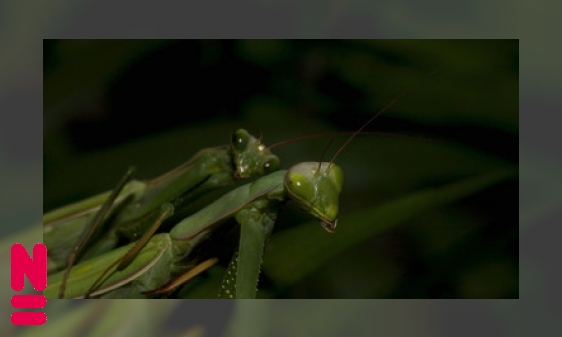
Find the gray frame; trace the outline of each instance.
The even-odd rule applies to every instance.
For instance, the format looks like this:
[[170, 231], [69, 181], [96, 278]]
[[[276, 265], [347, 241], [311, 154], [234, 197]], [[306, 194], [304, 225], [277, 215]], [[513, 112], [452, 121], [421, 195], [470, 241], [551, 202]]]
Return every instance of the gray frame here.
[[[290, 313], [300, 307], [308, 306], [308, 312], [332, 306], [348, 306], [355, 314], [319, 318], [318, 326], [327, 323], [339, 325], [333, 335], [343, 331], [360, 335], [452, 335], [456, 336], [491, 335], [498, 336], [531, 335], [534, 326], [545, 332], [561, 327], [554, 318], [561, 315], [560, 300], [562, 296], [560, 269], [552, 267], [560, 254], [557, 242], [560, 236], [560, 210], [562, 186], [558, 177], [562, 171], [559, 131], [556, 121], [562, 104], [552, 85], [559, 79], [554, 70], [559, 67], [560, 51], [550, 49], [557, 39], [554, 29], [537, 32], [541, 27], [550, 27], [561, 4], [545, 4], [535, 17], [520, 5], [514, 4], [504, 7], [498, 2], [469, 3], [454, 11], [444, 2], [405, 5], [346, 3], [333, 1], [316, 5], [294, 2], [288, 3], [247, 1], [233, 3], [185, 2], [183, 8], [165, 9], [153, 3], [116, 1], [60, 2], [55, 6], [43, 1], [32, 8], [21, 2], [5, 1], [0, 21], [2, 26], [1, 70], [0, 121], [0, 220], [3, 236], [39, 221], [41, 214], [41, 141], [42, 79], [41, 56], [42, 38], [136, 37], [141, 38], [168, 37], [378, 37], [475, 37], [484, 38], [521, 37], [520, 112], [521, 136], [520, 140], [521, 178], [520, 192], [521, 252], [520, 276], [521, 299], [496, 301], [321, 301], [274, 301], [271, 306], [280, 311], [271, 322], [272, 326], [291, 326]], [[201, 303], [187, 303], [177, 317], [187, 317], [193, 312], [207, 312], [210, 317], [221, 307], [231, 305], [224, 302], [207, 302], [203, 307]], [[531, 27], [520, 25], [519, 17]], [[504, 15], [496, 15], [498, 7]], [[2, 303], [7, 304], [9, 299], [3, 298]], [[406, 24], [400, 25], [400, 17]]]

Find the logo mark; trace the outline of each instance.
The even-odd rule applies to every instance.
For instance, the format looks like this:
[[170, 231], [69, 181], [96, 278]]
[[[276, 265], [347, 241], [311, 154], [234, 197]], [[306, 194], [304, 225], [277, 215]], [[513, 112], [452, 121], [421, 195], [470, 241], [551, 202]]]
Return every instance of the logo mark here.
[[[33, 248], [33, 258], [29, 256], [23, 245], [16, 243], [11, 248], [11, 289], [18, 293], [24, 289], [24, 276], [25, 274], [33, 287], [38, 292], [43, 291], [47, 285], [47, 250], [45, 245], [40, 243], [36, 244]], [[45, 296], [41, 294], [35, 294], [29, 295], [25, 294], [16, 294], [11, 298], [11, 303], [14, 308], [21, 309], [39, 309], [44, 307], [47, 301]], [[31, 311], [18, 311], [11, 314], [11, 320], [14, 325], [43, 325], [47, 319], [45, 312]]]

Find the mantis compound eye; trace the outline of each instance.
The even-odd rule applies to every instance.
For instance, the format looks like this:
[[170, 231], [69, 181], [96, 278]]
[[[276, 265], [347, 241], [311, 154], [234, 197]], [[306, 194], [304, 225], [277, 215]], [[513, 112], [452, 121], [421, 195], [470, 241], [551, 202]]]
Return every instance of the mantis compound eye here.
[[267, 174], [271, 173], [278, 170], [280, 166], [280, 162], [277, 156], [273, 156], [272, 154], [263, 165], [264, 172]]
[[232, 134], [231, 143], [235, 150], [239, 152], [241, 152], [245, 150], [249, 142], [251, 136], [250, 135], [245, 129], [238, 129]]

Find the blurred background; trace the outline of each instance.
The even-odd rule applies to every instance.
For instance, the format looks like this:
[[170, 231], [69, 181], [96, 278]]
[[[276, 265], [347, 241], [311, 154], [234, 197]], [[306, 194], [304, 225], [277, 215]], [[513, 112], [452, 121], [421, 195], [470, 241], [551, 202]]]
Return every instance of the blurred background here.
[[[407, 204], [394, 209], [372, 212], [385, 204], [409, 198], [420, 191], [442, 187], [500, 169], [518, 169], [518, 40], [180, 40], [44, 40], [44, 141], [43, 154], [44, 212], [112, 188], [130, 164], [136, 165], [138, 179], [150, 179], [186, 161], [201, 148], [226, 144], [232, 131], [241, 126], [256, 135], [261, 132], [266, 145], [308, 134], [336, 131], [355, 131], [379, 110], [398, 97], [397, 102], [365, 129], [388, 134], [357, 136], [336, 160], [346, 173], [337, 235], [355, 237], [338, 248], [338, 254], [322, 253], [323, 243], [331, 239], [312, 218], [289, 202], [281, 213], [265, 257], [265, 269], [260, 282], [260, 298], [518, 298], [518, 183], [516, 175], [470, 192], [467, 196], [433, 203], [428, 198], [426, 209], [410, 211]], [[296, 142], [275, 148], [284, 168], [303, 161], [319, 161], [331, 137]], [[187, 297], [211, 296], [232, 251], [224, 252], [227, 242], [236, 243], [236, 233], [224, 229], [224, 238], [217, 241], [222, 263], [182, 292]], [[332, 156], [347, 137], [335, 137], [324, 159]], [[292, 246], [318, 246], [316, 251], [305, 256]]]

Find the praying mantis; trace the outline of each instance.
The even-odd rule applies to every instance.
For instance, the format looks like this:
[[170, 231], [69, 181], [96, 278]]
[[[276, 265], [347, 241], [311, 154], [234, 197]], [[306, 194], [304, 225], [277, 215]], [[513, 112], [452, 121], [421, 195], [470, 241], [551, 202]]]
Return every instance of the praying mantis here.
[[[373, 204], [381, 200], [384, 197], [379, 197], [379, 195], [383, 195], [384, 196], [384, 190], [381, 194], [380, 189], [377, 188], [380, 186], [377, 186], [373, 187], [373, 184], [369, 185], [371, 190], [376, 191], [377, 195], [375, 195], [375, 191], [371, 194], [376, 196], [375, 197], [380, 199], [375, 199], [372, 197], [365, 197], [358, 193], [349, 193], [349, 191], [353, 191], [353, 185], [357, 186], [359, 184], [363, 184], [361, 185], [365, 186], [376, 179], [389, 181], [393, 180], [399, 184], [393, 183], [392, 184], [392, 193], [396, 193], [395, 196], [396, 195], [402, 191], [399, 190], [404, 186], [413, 186], [412, 184], [408, 185], [405, 183], [401, 186], [400, 183], [405, 180], [408, 181], [408, 179], [410, 179], [410, 183], [413, 179], [411, 177], [414, 175], [410, 174], [402, 174], [404, 173], [402, 169], [400, 168], [405, 166], [403, 162], [396, 163], [395, 159], [401, 155], [402, 154], [404, 154], [404, 158], [406, 155], [406, 151], [402, 152], [403, 147], [399, 147], [395, 146], [392, 150], [394, 151], [389, 150], [388, 153], [392, 152], [392, 157], [387, 156], [385, 159], [381, 159], [382, 156], [379, 156], [380, 152], [378, 145], [379, 144], [376, 145], [377, 149], [377, 153], [376, 154], [372, 154], [368, 152], [364, 151], [365, 147], [364, 146], [362, 150], [359, 150], [361, 146], [357, 146], [357, 143], [354, 143], [352, 147], [349, 147], [351, 151], [355, 151], [357, 148], [357, 152], [362, 152], [363, 157], [355, 156], [355, 158], [360, 158], [362, 159], [357, 159], [356, 162], [361, 163], [361, 167], [359, 169], [355, 168], [359, 166], [352, 167], [353, 163], [352, 161], [354, 160], [353, 156], [348, 156], [350, 152], [346, 152], [346, 156], [344, 157], [340, 157], [339, 162], [345, 170], [346, 176], [346, 190], [347, 195], [343, 195], [342, 197], [343, 203], [349, 205], [353, 205], [351, 206], [344, 206], [348, 208], [351, 207], [356, 207], [356, 206], [352, 204], [357, 200], [366, 202], [369, 201], [375, 201], [371, 203]], [[285, 164], [288, 163], [292, 163], [298, 160], [303, 160], [301, 159], [308, 160], [315, 159], [317, 160], [316, 156], [320, 157], [319, 156], [320, 151], [312, 152], [312, 156], [302, 155], [302, 152], [299, 153], [297, 148], [297, 151], [293, 151], [295, 152], [295, 157], [294, 156], [292, 160], [290, 156], [288, 156], [284, 155], [282, 151], [279, 154]], [[392, 161], [394, 167], [392, 167], [392, 171], [389, 170], [391, 174], [396, 174], [394, 175], [394, 179], [392, 175], [390, 175], [390, 176], [384, 173], [390, 173], [388, 172], [383, 172], [379, 169], [380, 165], [377, 164], [377, 166], [373, 165], [373, 167], [369, 167], [368, 163], [367, 162], [364, 158], [366, 157], [365, 154], [366, 153], [370, 155], [368, 156], [374, 158], [373, 161], [376, 160], [379, 162], [390, 162]], [[262, 128], [261, 124], [256, 123], [256, 125], [252, 126], [247, 125], [246, 121], [243, 122], [238, 125], [244, 125], [242, 126], [249, 127], [258, 128], [258, 124], [260, 129], [265, 130], [268, 138], [279, 139], [284, 139], [285, 135], [280, 136], [278, 135], [273, 135], [273, 137], [271, 137], [272, 135], [271, 130], [267, 130], [267, 126], [262, 127], [266, 129], [262, 129]], [[125, 255], [125, 253], [126, 249], [122, 248], [117, 248], [122, 250], [118, 253], [120, 254], [115, 253], [115, 259], [110, 261], [110, 260], [103, 262], [103, 265], [107, 268], [98, 270], [98, 275], [97, 273], [96, 278], [104, 272], [111, 264], [115, 260], [117, 260], [118, 256], [116, 255]], [[131, 284], [127, 284], [110, 291], [109, 291], [104, 294], [100, 294], [97, 296], [104, 296], [108, 295], [109, 296], [111, 292], [114, 294], [117, 294], [119, 290], [120, 291], [124, 293], [127, 289], [128, 288], [133, 288]], [[261, 279], [263, 281], [270, 282], [268, 281], [278, 282], [266, 268], [265, 277]], [[196, 278], [198, 279], [193, 281], [198, 281], [205, 280], [205, 278], [211, 274], [216, 271], [220, 271], [220, 267], [216, 266], [218, 267], [213, 267], [209, 272], [202, 277]], [[102, 256], [96, 253], [92, 254], [88, 251], [84, 253], [84, 255], [91, 254], [87, 256], [83, 256], [83, 258], [78, 262], [84, 262], [91, 258], [93, 256]], [[108, 184], [104, 186], [111, 187], [112, 184], [113, 186], [113, 181], [117, 182], [116, 181], [118, 176], [124, 172], [120, 169], [121, 171], [114, 173], [113, 177], [111, 181], [112, 181], [111, 185]], [[336, 237], [336, 236], [340, 237], [341, 235], [338, 234], [342, 233], [340, 234], [345, 234], [343, 229], [344, 227], [343, 222], [340, 221], [339, 233], [335, 234], [337, 235], [332, 235], [331, 237]], [[303, 134], [304, 132], [295, 128], [296, 129], [290, 128], [289, 128], [291, 132], [291, 136]], [[170, 279], [166, 279], [161, 281], [163, 282], [161, 283], [156, 285], [151, 289], [145, 289], [149, 291], [156, 289], [166, 283], [170, 281]], [[63, 268], [66, 263], [66, 257], [63, 253], [61, 260], [60, 258], [60, 264]], [[111, 253], [115, 252], [115, 248], [109, 248], [109, 249], [102, 253], [101, 254], [107, 257], [108, 257], [108, 252], [112, 252]], [[367, 172], [367, 175], [365, 172], [368, 171], [376, 172], [376, 174], [377, 174], [383, 178], [374, 178], [373, 179], [374, 175], [369, 175], [369, 173]], [[135, 161], [133, 160], [128, 162], [127, 163], [127, 164], [132, 163], [134, 163], [143, 168], [147, 166], [148, 165], [143, 164], [139, 164]], [[153, 222], [156, 221], [158, 213], [153, 213], [154, 217], [149, 220]], [[138, 256], [140, 256], [143, 254], [148, 254], [146, 250], [146, 249], [140, 251]], [[345, 227], [346, 228], [353, 228], [354, 223], [352, 224], [347, 223]], [[107, 241], [103, 240], [97, 240], [93, 242], [97, 245], [98, 242], [103, 244], [103, 243]], [[415, 152], [413, 157], [411, 153], [416, 151], [410, 151], [410, 158], [414, 158], [416, 159], [419, 157], [415, 157]], [[155, 212], [161, 212], [165, 211], [157, 207], [156, 209], [155, 207]], [[411, 160], [410, 164], [415, 164], [410, 166], [417, 166], [415, 160]], [[281, 214], [281, 219], [279, 220], [283, 221], [284, 219], [283, 218], [287, 212], [283, 212], [285, 213]], [[277, 226], [276, 225], [277, 229], [281, 229], [284, 231], [286, 227]], [[97, 288], [98, 290], [103, 288], [104, 285], [103, 282]], [[302, 213], [296, 213], [304, 220], [305, 218]], [[59, 237], [59, 240], [63, 240], [60, 238], [66, 238], [66, 236], [54, 236], [55, 238]], [[275, 287], [278, 287], [275, 289], [276, 293], [278, 288], [279, 290], [279, 284], [274, 283]], [[71, 280], [75, 279], [76, 274], [72, 274]], [[324, 235], [322, 234], [326, 234], [321, 230], [318, 230], [318, 233]], [[293, 102], [289, 101], [287, 101], [289, 105], [293, 106]], [[278, 236], [276, 232], [273, 236], [273, 238], [279, 237]], [[267, 263], [268, 260], [267, 255], [265, 255], [264, 259], [265, 259]], [[318, 285], [318, 281], [320, 277], [317, 277], [315, 281]], [[450, 172], [446, 172], [446, 170], [443, 170], [442, 173], [448, 174]], [[222, 132], [225, 130], [220, 130], [221, 134], [225, 135], [227, 134]], [[49, 263], [49, 267], [54, 266], [54, 264], [53, 263]], [[168, 218], [168, 219], [163, 222], [168, 222], [172, 219]], [[134, 238], [130, 238], [129, 242], [136, 239]], [[341, 274], [345, 274], [345, 271], [341, 271], [341, 269], [340, 268]], [[197, 262], [189, 261], [187, 262], [195, 263], [197, 266]], [[243, 110], [245, 109], [239, 109], [245, 112], [249, 109]], [[316, 227], [311, 227], [311, 229], [319, 229]], [[86, 289], [85, 291], [84, 289], [84, 295], [88, 290], [90, 289]], [[89, 295], [95, 297], [93, 292]], [[174, 213], [177, 216], [175, 207], [174, 209]], [[357, 106], [352, 106], [354, 107], [350, 107], [350, 109], [353, 109]], [[295, 227], [299, 223], [295, 221]], [[289, 225], [290, 226], [294, 226], [293, 225], [292, 221]], [[214, 237], [214, 233], [210, 233], [210, 235]], [[122, 203], [126, 198], [126, 197], [121, 200]], [[372, 224], [376, 225], [374, 219]], [[274, 246], [272, 245], [268, 245], [268, 248]], [[417, 109], [416, 111], [415, 109], [414, 113], [418, 113]], [[322, 168], [326, 165], [322, 164], [321, 166]], [[140, 277], [135, 279], [136, 280], [140, 280]], [[423, 153], [422, 151], [418, 151], [418, 153]], [[95, 281], [92, 277], [92, 283]], [[314, 131], [309, 131], [312, 132], [316, 132], [316, 130], [312, 130]], [[383, 143], [383, 147], [388, 145], [384, 144]], [[271, 119], [275, 121], [275, 117]], [[79, 233], [78, 229], [75, 233]], [[53, 255], [49, 254], [49, 258]], [[110, 277], [112, 275], [108, 276], [106, 274], [106, 277]], [[265, 282], [261, 282], [262, 286]], [[232, 130], [232, 128], [231, 127], [228, 131]], [[418, 171], [424, 172], [423, 170], [424, 169]], [[64, 188], [59, 189], [64, 191]], [[402, 189], [409, 188], [410, 187], [406, 187]], [[290, 204], [296, 204], [292, 202], [291, 202]], [[51, 276], [50, 277], [50, 281], [52, 281]], [[126, 295], [122, 297], [126, 297], [128, 295], [124, 294]], [[396, 192], [396, 190], [401, 191], [399, 192]], [[128, 198], [134, 198], [135, 196], [131, 197]], [[382, 82], [386, 82], [384, 79]], [[361, 119], [357, 119], [362, 121], [364, 121]], [[306, 124], [306, 120], [305, 122], [302, 124]], [[297, 155], [300, 155], [300, 157], [297, 157]], [[436, 176], [439, 173], [435, 173]], [[74, 185], [72, 183], [68, 183], [72, 185]], [[290, 208], [288, 212], [291, 212]], [[139, 233], [143, 232], [139, 230]], [[146, 244], [150, 246], [150, 243]], [[186, 266], [187, 269], [190, 266]], [[347, 127], [350, 128], [355, 128], [353, 127]], [[331, 236], [329, 235], [326, 237], [330, 237]], [[373, 145], [373, 151], [374, 149], [375, 145], [374, 147]], [[385, 165], [385, 163], [380, 164]], [[284, 233], [279, 233], [279, 234], [283, 234]], [[463, 81], [459, 81], [459, 83], [461, 82]], [[295, 158], [299, 158], [297, 159], [293, 159]], [[348, 168], [352, 168], [351, 170]], [[160, 171], [158, 172], [162, 172], [164, 171]], [[424, 186], [422, 185], [420, 184], [420, 186]], [[203, 238], [200, 240], [204, 240]], [[154, 271], [155, 273], [155, 269], [153, 269]], [[266, 282], [266, 286], [268, 286], [267, 284]], [[84, 288], [88, 288], [87, 286]], [[349, 160], [350, 158], [351, 157], [351, 160]], [[289, 125], [289, 123], [286, 124]], [[342, 211], [345, 212], [345, 210]], [[270, 258], [269, 261], [271, 261]], [[455, 109], [450, 109], [453, 110]], [[218, 141], [218, 136], [217, 139]], [[225, 141], [220, 141], [223, 142]], [[437, 157], [439, 156], [438, 154]], [[390, 166], [392, 165], [387, 165]], [[374, 168], [375, 170], [372, 169]], [[438, 171], [433, 171], [436, 172]], [[410, 173], [412, 172], [407, 172]], [[124, 193], [126, 192], [121, 192]], [[362, 199], [364, 200], [359, 200]], [[170, 227], [169, 225], [168, 228]], [[290, 227], [288, 228], [291, 229]], [[130, 262], [133, 263], [135, 262]], [[229, 295], [224, 295], [227, 296]]]
[[[139, 257], [158, 246], [162, 249], [152, 256], [150, 263], [143, 265], [140, 258], [134, 258], [135, 263], [115, 274], [117, 280], [110, 278], [101, 290], [94, 290], [93, 285], [91, 295], [95, 296], [122, 286], [132, 281], [132, 274], [136, 283], [142, 283], [143, 291], [156, 286], [161, 279], [152, 277], [155, 273], [147, 273], [151, 276], [149, 280], [139, 280], [139, 270], [143, 270], [143, 275], [152, 269], [163, 268], [153, 264], [158, 263], [166, 267], [179, 263], [205, 234], [207, 228], [226, 217], [234, 215], [242, 225], [239, 259], [253, 261], [243, 263], [238, 270], [241, 280], [248, 274], [251, 281], [237, 282], [251, 286], [237, 290], [241, 296], [254, 296], [263, 248], [267, 235], [271, 232], [276, 216], [277, 204], [290, 196], [303, 208], [318, 218], [325, 229], [331, 233], [335, 230], [338, 211], [338, 199], [343, 181], [343, 174], [338, 165], [331, 163], [303, 163], [295, 166], [287, 171], [277, 171], [253, 183], [239, 187], [202, 210], [177, 224], [171, 232], [155, 236], [148, 243], [139, 253]], [[239, 162], [233, 171], [226, 170], [226, 176], [248, 177], [252, 170], [259, 173], [277, 168], [279, 164], [277, 157], [269, 153], [264, 146], [244, 130], [239, 130], [234, 133], [231, 150], [232, 154], [230, 161]], [[174, 194], [164, 192], [167, 186], [154, 188], [152, 194], [163, 194], [171, 201], [163, 203], [159, 211], [145, 210], [139, 211], [143, 205], [153, 205], [154, 198], [143, 189], [139, 189], [146, 199], [137, 196], [130, 204], [136, 212], [133, 217], [124, 210], [124, 216], [118, 216], [116, 227], [133, 224], [138, 232], [144, 221], [153, 227], [152, 234], [161, 223], [173, 214], [175, 206], [182, 203], [177, 201], [179, 192], [177, 186], [172, 186]], [[126, 186], [124, 181], [115, 189], [113, 198], [104, 194], [66, 208], [79, 214], [65, 218], [63, 224], [47, 222], [45, 237], [49, 237], [56, 226], [76, 226], [76, 217], [83, 226], [95, 212], [101, 213], [100, 206], [82, 209], [84, 205], [89, 206], [95, 200], [106, 198], [110, 201], [112, 207], [118, 207], [118, 199], [125, 199], [139, 183], [135, 182]], [[69, 287], [69, 296], [73, 297], [84, 290], [74, 285], [85, 275], [77, 276], [81, 269], [77, 267], [75, 273], [60, 273], [51, 278], [45, 295], [51, 297], [51, 289], [57, 288], [62, 297], [66, 294], [60, 290], [66, 286], [66, 277], [70, 276]], [[168, 180], [177, 181], [187, 170], [204, 161], [197, 158], [208, 158], [199, 154], [185, 165], [153, 181], [159, 182]], [[131, 250], [133, 244], [116, 250], [97, 259], [93, 259], [88, 263], [104, 268], [108, 256], [122, 256], [124, 250]], [[249, 148], [259, 150], [261, 156], [249, 155], [245, 152]], [[197, 186], [209, 180], [201, 176], [198, 182], [193, 183], [190, 179], [191, 186]], [[58, 210], [45, 216], [48, 220], [63, 211]], [[159, 274], [168, 279], [173, 271], [167, 270]], [[228, 153], [222, 149], [212, 154], [224, 154]], [[98, 271], [94, 268], [88, 267], [96, 275]], [[79, 284], [88, 284], [88, 281], [81, 280]], [[155, 182], [149, 182], [148, 186], [155, 186]], [[187, 198], [183, 192], [181, 202]], [[323, 164], [326, 168], [322, 172]], [[143, 292], [139, 290], [135, 295]]]
[[[175, 271], [197, 243], [207, 235], [206, 229], [225, 217], [234, 216], [241, 225], [241, 238], [237, 260], [244, 262], [237, 265], [236, 294], [238, 298], [254, 298], [265, 240], [273, 228], [279, 203], [289, 197], [320, 220], [323, 227], [329, 231], [335, 230], [338, 212], [338, 201], [343, 181], [343, 173], [335, 163], [300, 163], [290, 169], [278, 171], [231, 191], [200, 211], [178, 223], [169, 234], [165, 233], [154, 235], [132, 261], [121, 270], [115, 272], [92, 288], [92, 282], [98, 283], [100, 273], [105, 271], [108, 263], [117, 261], [125, 254], [133, 248], [134, 243], [78, 265], [71, 271], [66, 294], [70, 297], [79, 297], [84, 294], [98, 296], [119, 288], [127, 293], [126, 297], [136, 297], [148, 292], [154, 293], [153, 289], [167, 282], [173, 274], [182, 273]], [[44, 294], [48, 297], [53, 296], [60, 286], [64, 273], [59, 273], [52, 277]], [[164, 204], [156, 221], [161, 222], [173, 213], [173, 207], [169, 204]], [[176, 281], [172, 281], [164, 287], [166, 291], [181, 285], [181, 277]]]
[[[325, 230], [331, 233], [335, 232], [339, 210], [339, 197], [343, 183], [343, 172], [334, 160], [350, 141], [398, 99], [395, 100], [375, 114], [342, 145], [330, 162], [306, 162], [295, 165], [288, 170], [276, 171], [251, 183], [238, 187], [201, 210], [177, 223], [170, 232], [152, 236], [161, 224], [173, 215], [175, 206], [170, 202], [162, 202], [159, 211], [139, 212], [136, 204], [133, 209], [144, 216], [131, 217], [146, 220], [150, 227], [140, 240], [87, 261], [70, 270], [53, 275], [45, 292], [46, 297], [52, 297], [56, 291], [62, 297], [77, 298], [95, 296], [114, 296], [114, 291], [127, 298], [134, 298], [168, 292], [178, 287], [201, 271], [213, 265], [217, 259], [211, 259], [186, 269], [184, 263], [195, 246], [208, 236], [211, 227], [228, 217], [235, 217], [241, 228], [239, 250], [228, 269], [222, 287], [221, 295], [230, 298], [255, 298], [265, 241], [271, 232], [276, 219], [279, 205], [289, 199], [296, 201], [297, 205], [318, 219]], [[249, 167], [276, 169], [279, 164], [278, 158], [265, 151], [266, 163], [240, 160], [242, 169], [234, 169], [235, 176], [246, 174]], [[105, 206], [114, 204], [125, 185], [124, 179], [107, 199], [96, 216], [102, 213]], [[239, 141], [238, 134], [247, 132], [238, 130], [233, 138], [233, 153], [247, 149], [247, 140]], [[259, 143], [257, 151], [263, 151], [265, 147]], [[125, 224], [131, 223], [125, 214]], [[245, 157], [233, 154], [233, 158]], [[260, 158], [259, 154], [251, 159]]]
[[[158, 213], [158, 207], [164, 203], [175, 208], [180, 208], [208, 190], [233, 183], [238, 179], [261, 175], [276, 170], [279, 166], [279, 159], [268, 150], [264, 145], [245, 130], [239, 129], [233, 133], [230, 145], [202, 150], [191, 159], [177, 168], [159, 177], [146, 182], [135, 181], [127, 182], [133, 172], [129, 171], [113, 192], [107, 192], [48, 213], [44, 217], [44, 240], [50, 252], [49, 271], [55, 271], [64, 265], [64, 259], [69, 256], [68, 267], [72, 266], [78, 255], [91, 237], [96, 225], [103, 222], [106, 213], [117, 212], [116, 219], [112, 220], [112, 227], [102, 242], [90, 256], [95, 256], [109, 251], [117, 246], [118, 234], [135, 240], [152, 227], [154, 215]], [[84, 233], [80, 241], [76, 242], [80, 231]], [[64, 292], [64, 284], [61, 288], [61, 297]], [[87, 225], [92, 226], [86, 230]]]
[[[193, 194], [192, 188], [197, 189], [209, 179], [204, 173], [177, 188], [173, 182], [147, 190], [139, 188], [144, 197], [132, 195], [133, 201], [123, 210], [118, 211], [116, 229], [121, 230], [133, 227], [133, 238], [139, 236], [138, 232], [150, 228], [139, 241], [84, 262], [71, 271], [78, 249], [69, 254], [67, 271], [53, 275], [45, 292], [47, 297], [52, 297], [57, 290], [60, 297], [79, 297], [102, 296], [113, 291], [126, 289], [126, 297], [136, 298], [143, 295], [170, 291], [194, 276], [194, 270], [206, 269], [217, 261], [208, 260], [186, 271], [181, 266], [193, 248], [208, 235], [208, 229], [220, 221], [233, 216], [242, 226], [239, 250], [231, 265], [235, 267], [235, 276], [230, 266], [222, 286], [227, 297], [234, 298], [254, 298], [266, 239], [272, 230], [279, 204], [289, 199], [294, 200], [303, 209], [318, 219], [326, 231], [333, 233], [336, 227], [339, 210], [339, 196], [343, 183], [343, 171], [333, 161], [351, 140], [399, 98], [397, 98], [372, 117], [348, 139], [329, 162], [306, 162], [295, 165], [288, 170], [277, 171], [228, 193], [200, 211], [179, 222], [170, 232], [152, 236], [162, 223], [173, 215], [176, 206]], [[227, 182], [212, 184], [216, 187], [231, 181], [229, 177], [245, 177], [278, 169], [280, 161], [244, 130], [234, 132], [230, 152], [220, 151], [231, 155], [225, 165], [236, 163], [234, 170], [224, 169], [218, 172], [228, 177]], [[129, 197], [131, 192], [126, 188], [129, 172], [113, 191], [78, 204], [69, 206], [70, 213], [77, 211], [82, 224], [87, 222], [83, 217], [93, 217], [92, 225], [101, 221], [111, 207], [120, 207], [115, 201]], [[194, 160], [155, 180], [156, 184], [161, 181], [184, 182], [180, 177], [201, 162], [197, 160], [202, 155], [197, 155]], [[257, 143], [257, 156], [254, 150], [250, 156], [244, 155], [249, 143]], [[82, 209], [86, 205], [105, 198], [103, 205]], [[63, 212], [58, 210], [46, 215], [47, 220], [52, 217]], [[164, 202], [153, 195], [164, 197]], [[160, 204], [159, 211], [153, 208]], [[69, 292], [65, 293], [68, 281]], [[71, 225], [74, 217], [69, 216]], [[166, 189], [172, 185], [171, 192]], [[81, 243], [75, 247], [83, 248]]]

